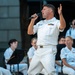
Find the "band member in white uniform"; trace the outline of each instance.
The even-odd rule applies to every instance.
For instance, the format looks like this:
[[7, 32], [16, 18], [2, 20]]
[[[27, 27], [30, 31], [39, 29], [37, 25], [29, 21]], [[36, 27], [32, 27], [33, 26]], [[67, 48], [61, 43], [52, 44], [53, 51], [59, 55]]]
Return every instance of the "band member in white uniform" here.
[[[11, 39], [8, 44], [9, 44], [9, 48], [7, 48], [4, 54], [6, 66], [9, 71], [10, 69], [10, 65], [8, 64], [7, 63], [13, 53], [17, 47], [18, 43], [19, 42], [15, 39]], [[20, 63], [19, 66], [19, 71], [23, 73], [23, 75], [27, 75], [27, 64], [25, 63]], [[17, 64], [14, 64], [14, 69], [16, 73], [17, 71]], [[11, 65], [11, 71], [13, 71], [13, 65]]]
[[44, 20], [39, 21], [36, 25], [34, 25], [35, 21], [38, 17], [37, 14], [33, 14], [32, 17], [34, 18], [32, 18], [30, 23], [28, 27], [28, 33], [29, 35], [33, 35], [33, 34], [37, 33], [37, 46], [38, 46], [37, 50], [34, 55], [30, 64], [28, 71], [28, 75], [37, 75], [35, 74], [40, 73], [43, 68], [47, 71], [48, 74], [46, 75], [56, 75], [55, 70], [55, 55], [57, 51], [56, 47], [58, 39], [59, 32], [65, 30], [63, 29], [67, 26], [66, 25], [62, 12], [62, 7], [61, 3], [59, 9], [58, 7], [58, 12], [60, 20], [59, 20], [54, 17], [55, 11], [55, 7], [51, 4], [45, 4], [47, 5], [43, 5], [43, 8], [41, 12], [42, 12], [42, 17], [46, 19]]
[[34, 53], [37, 49], [37, 44], [36, 46], [37, 39], [36, 38], [32, 38], [31, 41], [31, 43], [32, 47], [30, 47], [27, 53], [29, 61], [29, 64], [31, 62], [32, 58], [34, 55]]
[[66, 47], [64, 48], [62, 48], [61, 53], [61, 57], [63, 64], [63, 73], [70, 75], [75, 75], [75, 48], [72, 47], [73, 41], [73, 39], [69, 36], [68, 35], [65, 39], [65, 41]]

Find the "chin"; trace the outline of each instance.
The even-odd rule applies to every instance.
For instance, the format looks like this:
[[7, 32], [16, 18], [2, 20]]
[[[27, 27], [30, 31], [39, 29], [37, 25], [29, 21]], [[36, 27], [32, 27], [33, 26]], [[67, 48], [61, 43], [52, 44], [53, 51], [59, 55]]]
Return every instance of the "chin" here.
[[43, 16], [44, 20], [46, 17]]

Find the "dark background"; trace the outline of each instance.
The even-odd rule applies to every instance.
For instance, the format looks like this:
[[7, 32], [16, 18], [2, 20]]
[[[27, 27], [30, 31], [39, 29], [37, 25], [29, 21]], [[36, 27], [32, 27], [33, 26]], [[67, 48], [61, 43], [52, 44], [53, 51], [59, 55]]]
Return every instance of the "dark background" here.
[[[43, 3], [42, 1], [38, 0], [33, 0], [35, 1], [31, 0], [28, 1], [24, 0], [20, 0], [20, 21], [21, 25], [20, 23], [21, 28], [21, 32], [22, 42], [22, 48], [25, 48], [28, 52], [28, 50], [31, 45], [30, 46], [30, 41], [32, 37], [37, 36], [35, 35], [28, 35], [27, 32], [27, 28], [30, 21], [28, 18], [33, 14], [36, 13], [41, 12], [42, 7]], [[59, 16], [57, 12], [57, 9], [61, 3], [63, 7], [62, 13], [63, 12], [64, 17], [66, 21], [66, 25], [67, 25], [64, 31], [65, 32], [60, 33], [60, 37], [61, 36], [63, 35], [64, 37], [67, 30], [70, 26], [69, 24], [75, 17], [75, 1], [71, 0], [49, 0], [51, 1], [47, 0], [48, 5], [49, 4], [53, 4], [56, 8], [56, 16], [59, 20]], [[42, 18], [40, 17], [36, 22], [40, 20]]]

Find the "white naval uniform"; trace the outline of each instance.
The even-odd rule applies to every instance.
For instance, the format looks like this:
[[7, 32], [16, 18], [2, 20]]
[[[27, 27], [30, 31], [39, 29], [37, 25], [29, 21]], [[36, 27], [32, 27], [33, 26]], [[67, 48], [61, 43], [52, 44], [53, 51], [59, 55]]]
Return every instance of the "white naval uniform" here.
[[[19, 66], [19, 71], [23, 73], [23, 75], [27, 75], [27, 64], [23, 63], [20, 63]], [[5, 62], [7, 63], [6, 59], [10, 59], [10, 58], [14, 51], [9, 47], [10, 48], [6, 49], [5, 54], [4, 52]], [[17, 72], [17, 64], [15, 64], [14, 67], [15, 72]], [[8, 64], [6, 64], [6, 66], [9, 71], [10, 69], [10, 65]], [[13, 64], [11, 67], [11, 71], [13, 71]]]
[[[73, 48], [70, 50], [66, 47], [64, 48], [62, 48], [61, 53], [61, 59], [65, 58], [68, 64], [74, 67], [75, 67], [75, 48]], [[75, 75], [75, 70], [71, 69], [73, 68], [68, 67], [63, 64], [64, 65], [63, 68], [63, 73], [70, 75]]]
[[[37, 75], [35, 74], [40, 73], [43, 68], [47, 71], [48, 74], [46, 75], [56, 75], [55, 72], [55, 67], [54, 69], [55, 61], [55, 55], [57, 51], [56, 47], [58, 40], [59, 31], [61, 31], [59, 29], [60, 23], [59, 19], [58, 21], [55, 17], [50, 20], [42, 20], [35, 25], [34, 26], [33, 28], [34, 34], [37, 32], [37, 38], [38, 36], [37, 41], [37, 46], [38, 46], [37, 50], [34, 55], [30, 64], [30, 66], [28, 70], [28, 75]], [[43, 47], [44, 48], [40, 48], [41, 44]]]
[[0, 68], [0, 75], [12, 75], [10, 71], [1, 67]]

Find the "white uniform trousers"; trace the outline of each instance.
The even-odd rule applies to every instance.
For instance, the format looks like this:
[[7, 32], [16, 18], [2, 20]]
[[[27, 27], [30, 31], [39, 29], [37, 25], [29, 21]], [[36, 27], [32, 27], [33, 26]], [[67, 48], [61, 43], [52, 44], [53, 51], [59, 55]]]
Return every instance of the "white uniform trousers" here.
[[63, 73], [66, 74], [71, 75], [75, 75], [75, 70], [71, 69], [73, 68], [65, 67], [64, 65], [63, 69]]
[[33, 57], [28, 70], [28, 75], [36, 75], [36, 74], [41, 72], [43, 68], [44, 69], [46, 69], [44, 70], [48, 73], [43, 75], [56, 75], [55, 66], [55, 53], [56, 53], [54, 49], [57, 49], [53, 47], [55, 46], [50, 46], [48, 47], [42, 48], [38, 48], [36, 52]]
[[47, 75], [47, 71], [44, 69], [39, 73], [46, 75]]
[[0, 75], [12, 75], [10, 71], [1, 67], [0, 68]]
[[[19, 70], [22, 74], [23, 72], [23, 75], [27, 75], [27, 71], [28, 67], [27, 64], [23, 63], [22, 63], [20, 64], [19, 65]], [[17, 66], [17, 64], [15, 64], [14, 67], [14, 71], [17, 72], [18, 71]], [[7, 65], [7, 69], [9, 69], [10, 71], [10, 65]], [[11, 69], [12, 72], [13, 70], [13, 66], [12, 64]]]

